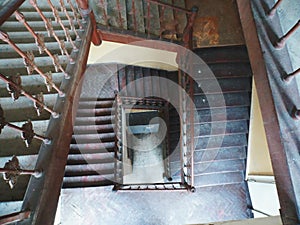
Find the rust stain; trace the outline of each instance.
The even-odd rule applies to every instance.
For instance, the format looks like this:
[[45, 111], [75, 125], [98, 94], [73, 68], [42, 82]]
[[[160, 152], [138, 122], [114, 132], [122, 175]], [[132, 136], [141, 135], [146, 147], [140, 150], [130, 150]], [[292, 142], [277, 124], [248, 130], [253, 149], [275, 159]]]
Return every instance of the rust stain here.
[[196, 47], [198, 47], [210, 45], [218, 45], [219, 43], [219, 35], [218, 22], [218, 18], [216, 17], [201, 17], [196, 19], [195, 24], [197, 24], [194, 29], [194, 38]]

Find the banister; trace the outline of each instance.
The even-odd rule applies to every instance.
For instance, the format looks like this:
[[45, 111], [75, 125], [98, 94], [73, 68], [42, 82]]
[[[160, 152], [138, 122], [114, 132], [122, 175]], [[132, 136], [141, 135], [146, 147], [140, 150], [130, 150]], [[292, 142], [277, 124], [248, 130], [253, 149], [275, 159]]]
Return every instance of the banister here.
[[7, 2], [3, 7], [1, 5], [0, 12], [0, 26], [18, 9], [20, 5], [21, 5], [26, 1], [24, 0], [11, 0]]

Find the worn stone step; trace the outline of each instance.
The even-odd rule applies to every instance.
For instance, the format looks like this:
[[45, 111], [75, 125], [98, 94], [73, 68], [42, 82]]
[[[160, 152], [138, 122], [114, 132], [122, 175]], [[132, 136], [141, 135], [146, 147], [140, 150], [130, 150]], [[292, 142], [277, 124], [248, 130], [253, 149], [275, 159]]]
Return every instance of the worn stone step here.
[[69, 177], [64, 177], [63, 180], [63, 184], [62, 188], [78, 188], [87, 187], [104, 186], [113, 185], [114, 176], [112, 173], [111, 175], [107, 175], [103, 176], [104, 175], [83, 176]]
[[[8, 76], [14, 75], [18, 73], [23, 74], [27, 74], [27, 70], [24, 65], [23, 59], [21, 58], [12, 58], [8, 59], [0, 59], [0, 71], [1, 71], [3, 75]], [[44, 73], [48, 72], [50, 71], [55, 72], [55, 70], [54, 66], [50, 57], [44, 57], [35, 57], [35, 63], [38, 68]], [[68, 64], [68, 58], [65, 56], [59, 56], [59, 60], [61, 65], [64, 67]], [[34, 73], [38, 73], [35, 70]]]
[[231, 62], [229, 63], [212, 63], [208, 64], [208, 67], [204, 66], [201, 64], [195, 64], [190, 66], [192, 66], [192, 70], [197, 72], [197, 74], [195, 74], [193, 78], [198, 81], [205, 80], [203, 79], [221, 78], [225, 78], [246, 77], [250, 77], [252, 76], [252, 72], [250, 64], [247, 62]]
[[98, 175], [113, 174], [114, 172], [114, 163], [103, 163], [99, 164], [91, 164], [73, 165], [67, 165], [65, 168], [65, 177], [76, 176], [83, 176]]
[[228, 107], [230, 107], [250, 106], [251, 98], [251, 96], [249, 92], [238, 92], [234, 93], [214, 94], [210, 94], [202, 95], [204, 94], [195, 95], [194, 98], [194, 102], [197, 109], [221, 108]]
[[195, 148], [200, 150], [207, 149], [222, 147], [232, 147], [247, 146], [247, 138], [246, 134], [231, 134], [229, 135], [222, 135], [218, 136], [206, 137], [195, 138]]
[[90, 143], [90, 144], [94, 143], [113, 142], [115, 139], [115, 134], [113, 133], [104, 133], [100, 132], [102, 133], [88, 134], [73, 134], [72, 137], [71, 143], [74, 144], [78, 143], [79, 144]]
[[113, 142], [108, 142], [104, 143], [100, 143], [84, 144], [70, 144], [70, 153], [72, 154], [76, 154], [80, 153], [84, 154], [93, 153], [100, 153], [104, 152], [105, 153], [114, 151], [115, 143]]
[[78, 109], [77, 112], [77, 117], [83, 117], [100, 116], [105, 116], [114, 115], [114, 109], [112, 108], [99, 108], [95, 109], [91, 108], [92, 109]]
[[195, 94], [199, 94], [226, 93], [238, 92], [247, 91], [251, 91], [252, 82], [252, 78], [250, 77], [236, 77], [238, 78], [230, 79], [226, 78], [214, 79], [210, 79], [204, 80], [197, 82], [194, 83], [194, 92]]
[[[20, 58], [19, 54], [9, 45], [7, 44], [0, 44], [0, 50], [2, 54], [0, 55], [0, 59], [15, 58]], [[48, 57], [48, 54], [45, 52], [41, 54], [40, 55], [39, 50], [36, 44], [34, 43], [18, 43], [17, 45], [22, 51], [26, 52], [28, 51], [32, 51], [34, 55], [39, 57], [46, 56]], [[46, 42], [45, 45], [48, 50], [54, 55], [56, 54], [61, 55], [61, 51], [59, 48], [59, 44], [56, 42]], [[72, 46], [70, 42], [65, 42], [66, 49], [70, 52], [72, 51]]]
[[102, 125], [94, 125], [78, 126], [74, 126], [73, 130], [74, 134], [88, 134], [105, 133], [110, 133], [114, 131], [114, 125], [112, 124], [106, 124]]
[[195, 187], [203, 187], [216, 186], [220, 186], [232, 184], [236, 184], [244, 182], [244, 173], [241, 171], [238, 171], [234, 172], [214, 173], [199, 175], [198, 175], [194, 177]]
[[[27, 31], [27, 30], [23, 23], [21, 23], [17, 21], [5, 21], [1, 26], [1, 30], [7, 32], [14, 32]], [[44, 21], [27, 21], [28, 25], [36, 32], [41, 31], [46, 31]], [[54, 30], [58, 30], [62, 29], [61, 25], [58, 23], [54, 21], [52, 21], [52, 25]], [[62, 20], [62, 24], [67, 28], [69, 28], [69, 30], [71, 30], [70, 28], [69, 21], [67, 20]], [[76, 24], [74, 24], [77, 30]]]
[[93, 101], [79, 101], [78, 108], [79, 109], [90, 109], [103, 108], [101, 109], [106, 108], [112, 108], [114, 103], [114, 101], [106, 100], [100, 101], [96, 101], [97, 100]]
[[[28, 93], [29, 94], [34, 95], [43, 91], [44, 95], [52, 94], [56, 94], [56, 90], [52, 88], [52, 89], [49, 93], [45, 84], [45, 79], [39, 75], [37, 74], [27, 76], [29, 75], [21, 75], [22, 85], [22, 89]], [[7, 90], [7, 83], [1, 80], [0, 81], [0, 96], [3, 97], [10, 97], [10, 95]], [[59, 87], [61, 83], [64, 78], [64, 74], [62, 73], [53, 73], [52, 76], [54, 84]]]
[[106, 153], [102, 153], [84, 154], [69, 154], [68, 156], [67, 165], [74, 165], [91, 164], [110, 163], [114, 162], [114, 153], [112, 152], [108, 152]]
[[110, 116], [105, 116], [87, 117], [77, 117], [75, 120], [75, 126], [90, 125], [97, 125], [112, 124], [114, 122], [115, 116], [113, 115], [114, 116], [108, 115]]
[[[45, 110], [43, 110], [40, 116], [38, 116], [36, 110], [35, 110], [33, 101], [24, 96], [20, 96], [18, 100], [14, 101], [9, 97], [6, 97], [0, 98], [0, 103], [4, 111], [4, 114], [7, 122], [27, 121], [28, 119], [35, 120], [49, 119], [50, 115], [50, 113]], [[54, 105], [57, 98], [57, 94], [48, 94], [44, 95], [44, 102], [48, 107], [52, 109]]]
[[[35, 39], [32, 36], [28, 31], [20, 31], [16, 32], [7, 32], [7, 33], [12, 41], [17, 44], [20, 43], [35, 43]], [[37, 33], [45, 35], [44, 36], [44, 41], [47, 42], [56, 42], [55, 38], [51, 36], [51, 37], [48, 36], [48, 32], [46, 31], [40, 31]], [[66, 45], [67, 44], [66, 37], [65, 39], [65, 34], [63, 30], [55, 30], [56, 35], [57, 35], [60, 40], [65, 40]], [[69, 30], [72, 40], [74, 41], [76, 37], [74, 32], [70, 30]], [[1, 45], [6, 43], [0, 40]]]

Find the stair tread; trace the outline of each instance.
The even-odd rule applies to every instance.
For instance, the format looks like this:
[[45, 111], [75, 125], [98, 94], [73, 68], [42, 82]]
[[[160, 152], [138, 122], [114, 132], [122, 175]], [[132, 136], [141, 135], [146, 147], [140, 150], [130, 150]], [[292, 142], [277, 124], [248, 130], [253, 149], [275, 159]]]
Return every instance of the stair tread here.
[[63, 180], [63, 188], [80, 188], [85, 187], [102, 186], [113, 185], [113, 181], [114, 177], [113, 175], [104, 175], [106, 176], [98, 175], [94, 175], [90, 176], [86, 176], [68, 177], [64, 177]]
[[110, 163], [114, 162], [114, 153], [112, 152], [106, 152], [108, 153], [104, 153], [80, 154], [69, 154], [68, 156], [67, 165], [72, 165], [85, 164], [89, 164], [106, 163]]

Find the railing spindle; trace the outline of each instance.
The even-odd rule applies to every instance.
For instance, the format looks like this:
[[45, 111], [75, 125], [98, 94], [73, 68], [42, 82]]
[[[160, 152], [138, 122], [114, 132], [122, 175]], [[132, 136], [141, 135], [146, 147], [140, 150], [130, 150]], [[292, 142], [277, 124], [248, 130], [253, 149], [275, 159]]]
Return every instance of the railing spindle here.
[[284, 47], [286, 43], [286, 42], [289, 38], [290, 37], [291, 37], [293, 33], [297, 32], [296, 31], [300, 26], [300, 20], [298, 20], [298, 22], [283, 36], [278, 40], [275, 46], [275, 48], [280, 49]]
[[70, 29], [66, 28], [62, 21], [60, 17], [57, 9], [53, 4], [51, 0], [47, 0], [48, 3], [51, 8], [53, 15], [55, 19], [55, 22], [59, 23], [61, 27], [64, 31], [65, 35], [67, 41], [71, 43], [72, 46], [74, 51], [78, 51], [78, 49], [74, 42], [73, 41], [70, 35], [69, 30]]
[[147, 35], [149, 39], [150, 36], [150, 18], [151, 20], [150, 15], [150, 2], [147, 1], [147, 17], [146, 15], [147, 23]]
[[[25, 66], [27, 69], [28, 75], [31, 75], [35, 69], [43, 78], [50, 82], [48, 76], [43, 73], [36, 65], [34, 62], [34, 56], [32, 52], [29, 52], [25, 53], [11, 40], [7, 34], [1, 31], [0, 32], [0, 39], [7, 43], [23, 58]], [[64, 93], [54, 84], [52, 84], [53, 88], [58, 92], [60, 96], [64, 96]]]
[[61, 11], [64, 12], [69, 22], [70, 27], [73, 32], [74, 32], [76, 36], [76, 40], [80, 41], [81, 39], [75, 27], [73, 20], [70, 16], [65, 6], [64, 0], [59, 0], [61, 8]]
[[40, 54], [43, 54], [41, 53], [46, 52], [50, 58], [51, 58], [56, 71], [57, 72], [59, 70], [64, 73], [66, 79], [68, 79], [70, 78], [61, 65], [59, 61], [58, 55], [54, 55], [49, 51], [44, 42], [44, 36], [41, 34], [35, 33], [35, 32], [30, 26], [26, 20], [23, 14], [17, 11], [15, 11], [15, 15], [17, 20], [22, 23], [24, 24], [24, 25], [34, 38], [39, 49]]
[[16, 185], [18, 177], [21, 175], [31, 175], [37, 178], [41, 177], [42, 176], [42, 172], [37, 170], [31, 170], [21, 169], [18, 158], [15, 156], [13, 156], [7, 163], [6, 161], [4, 168], [0, 168], [0, 172], [1, 174], [2, 172], [4, 181], [8, 183], [11, 189]]
[[75, 8], [71, 0], [67, 0], [67, 2], [70, 6], [71, 9], [73, 13], [73, 16], [78, 25], [80, 30], [83, 30], [83, 27], [81, 23], [79, 18], [78, 13]]
[[40, 16], [44, 22], [49, 37], [53, 36], [59, 45], [60, 51], [61, 49], [61, 54], [64, 55], [64, 54], [68, 57], [70, 64], [74, 64], [75, 62], [68, 52], [65, 46], [64, 41], [65, 40], [60, 40], [57, 35], [53, 28], [51, 19], [50, 18], [46, 18], [42, 11], [39, 8], [36, 2], [36, 0], [30, 0], [30, 4], [33, 6]]
[[135, 0], [132, 0], [132, 11], [133, 21], [134, 27], [134, 31], [137, 32], [137, 24], [136, 11], [135, 4]]
[[55, 112], [51, 109], [45, 105], [42, 97], [41, 94], [38, 94], [37, 97], [34, 97], [23, 90], [21, 84], [21, 80], [20, 76], [16, 75], [14, 76], [10, 79], [0, 73], [0, 79], [1, 79], [8, 84], [8, 88], [10, 93], [11, 94], [13, 99], [16, 100], [18, 99], [20, 94], [22, 94], [29, 99], [34, 102], [35, 106], [36, 109], [39, 117], [41, 109], [44, 109], [50, 113], [55, 118], [59, 117], [58, 116], [58, 113]]

